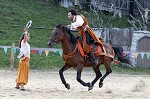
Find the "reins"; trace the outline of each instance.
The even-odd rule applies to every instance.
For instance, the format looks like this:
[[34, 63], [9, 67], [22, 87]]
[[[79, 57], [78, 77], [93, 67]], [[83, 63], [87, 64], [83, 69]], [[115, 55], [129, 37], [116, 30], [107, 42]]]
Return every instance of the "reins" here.
[[78, 47], [76, 43], [76, 48], [75, 46], [74, 51], [66, 55], [63, 53], [62, 56], [66, 63], [66, 60], [75, 56], [76, 54], [75, 53]]
[[[59, 43], [55, 40], [58, 38], [54, 39], [49, 39], [55, 43]], [[64, 36], [64, 33], [63, 35], [62, 31], [59, 30], [60, 32], [58, 36], [60, 35]]]
[[[76, 54], [76, 50], [78, 49], [78, 46], [77, 43], [74, 49], [71, 53], [67, 54], [62, 53], [62, 56], [66, 63], [66, 60], [75, 56], [78, 52], [78, 50]], [[61, 32], [63, 31], [59, 29], [60, 33], [59, 31], [59, 35], [60, 35], [64, 36], [63, 32]], [[56, 43], [59, 43], [55, 41], [57, 40], [53, 39], [49, 39], [51, 40]], [[58, 28], [59, 28], [59, 27], [58, 26]], [[56, 37], [56, 39], [57, 39], [57, 38]]]

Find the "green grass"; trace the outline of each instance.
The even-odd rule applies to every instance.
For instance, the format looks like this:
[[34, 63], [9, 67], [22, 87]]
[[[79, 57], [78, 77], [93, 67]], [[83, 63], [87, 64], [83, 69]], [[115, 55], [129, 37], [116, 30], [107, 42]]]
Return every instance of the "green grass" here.
[[[33, 20], [32, 26], [30, 29], [30, 42], [29, 42], [31, 47], [42, 48], [48, 48], [47, 43], [51, 35], [51, 32], [54, 27], [59, 23], [65, 24], [69, 24], [70, 22], [67, 17], [67, 9], [63, 7], [56, 5], [50, 1], [48, 2], [43, 2], [43, 0], [0, 0], [0, 27], [0, 46], [11, 46], [13, 42], [17, 46], [18, 46], [20, 37], [23, 31], [23, 29], [26, 24], [29, 20]], [[48, 69], [62, 66], [64, 62], [58, 52], [49, 52], [49, 54], [47, 58], [45, 55], [45, 51], [41, 56], [37, 53], [33, 55], [31, 52], [31, 59], [30, 64], [31, 62], [31, 68], [36, 69]], [[3, 68], [7, 68], [9, 67], [10, 57], [10, 48], [6, 54], [3, 49], [0, 49], [0, 67]], [[19, 61], [16, 57], [19, 53], [17, 52], [15, 55], [15, 61], [14, 66], [16, 69]], [[58, 47], [60, 48], [59, 44]]]
[[[48, 48], [47, 43], [51, 35], [52, 29], [57, 25], [55, 24], [61, 23], [65, 25], [70, 24], [70, 22], [67, 17], [67, 14], [68, 10], [73, 8], [73, 7], [66, 9], [68, 8], [60, 7], [59, 5], [55, 5], [53, 0], [49, 0], [49, 2], [45, 2], [42, 0], [0, 0], [0, 46], [11, 46], [13, 42], [17, 47], [19, 43], [19, 39], [23, 31], [23, 29], [26, 24], [29, 20], [33, 20], [32, 26], [30, 29], [30, 42], [29, 42], [31, 47], [42, 48]], [[64, 62], [62, 58], [59, 54], [58, 52], [49, 52], [49, 56], [48, 54], [47, 58], [44, 51], [41, 56], [40, 56], [37, 51], [35, 55], [31, 53], [31, 58], [30, 62], [32, 70], [33, 69], [46, 69], [59, 68], [63, 66]], [[111, 66], [114, 72], [136, 74], [137, 72], [141, 74], [143, 73], [146, 74], [150, 74], [149, 69], [131, 68], [120, 66]], [[4, 49], [0, 48], [0, 68], [9, 68], [10, 60], [10, 49], [8, 49], [7, 53], [4, 53]], [[128, 19], [125, 17], [122, 19], [117, 18], [113, 20], [113, 27], [128, 27], [130, 26], [128, 22], [124, 20]], [[93, 27], [91, 21], [92, 18], [95, 17], [91, 12], [84, 11], [77, 9], [81, 12], [80, 13], [86, 16], [88, 20], [91, 27]], [[103, 15], [104, 23], [104, 27], [109, 27], [108, 24], [109, 15]], [[17, 68], [19, 60], [16, 58], [19, 53], [18, 50], [15, 55], [14, 67]], [[106, 71], [105, 70], [103, 66], [101, 66], [103, 71]], [[55, 48], [60, 48], [61, 46], [59, 45]]]
[[[59, 52], [53, 52], [51, 51], [49, 52], [47, 58], [45, 53], [43, 50], [41, 57], [38, 52], [37, 50], [35, 54], [34, 54], [31, 52], [30, 68], [35, 69], [48, 69], [57, 68], [55, 67], [59, 68], [63, 66], [64, 62], [62, 58], [59, 54]], [[4, 49], [0, 49], [0, 63], [1, 61], [0, 66], [0, 68], [9, 68], [10, 64], [11, 51], [9, 48], [5, 54]], [[17, 68], [19, 61], [19, 59], [17, 59], [17, 55], [19, 54], [19, 51], [17, 50], [14, 57], [14, 68]]]
[[[31, 36], [31, 40], [30, 44], [35, 47], [47, 47], [47, 42], [50, 36], [51, 31], [50, 28], [54, 28], [56, 24], [61, 23], [62, 23], [66, 24], [68, 19], [67, 18], [67, 9], [63, 8], [64, 7], [55, 6], [52, 4], [47, 2], [43, 2], [42, 0], [19, 0], [12, 0], [14, 1], [8, 0], [2, 0], [2, 2], [0, 5], [1, 9], [0, 24], [0, 36], [2, 37], [0, 41], [1, 42], [0, 45], [11, 45], [11, 43], [16, 43], [17, 46], [19, 38], [23, 31], [23, 28], [29, 20], [31, 20], [33, 21], [32, 26], [34, 27], [30, 29]], [[39, 27], [44, 27], [44, 29], [36, 29]], [[19, 25], [19, 27], [13, 27], [13, 25]], [[7, 37], [7, 41], [6, 39]], [[40, 41], [42, 42], [39, 42]]]
[[137, 75], [146, 74], [150, 75], [150, 68], [144, 69], [146, 68], [136, 67], [132, 67], [124, 66], [120, 64], [121, 65], [112, 65], [111, 67], [113, 72], [119, 73], [130, 74], [135, 75], [136, 74]]

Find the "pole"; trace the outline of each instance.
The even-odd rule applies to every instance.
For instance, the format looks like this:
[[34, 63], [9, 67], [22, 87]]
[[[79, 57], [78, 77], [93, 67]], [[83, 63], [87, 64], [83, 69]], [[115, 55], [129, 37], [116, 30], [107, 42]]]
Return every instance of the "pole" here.
[[130, 0], [129, 11], [129, 20], [132, 20], [133, 19], [130, 15], [134, 16], [134, 0]]
[[10, 69], [13, 70], [14, 62], [14, 52], [13, 48], [15, 47], [15, 43], [13, 43], [11, 48], [11, 52], [10, 63]]

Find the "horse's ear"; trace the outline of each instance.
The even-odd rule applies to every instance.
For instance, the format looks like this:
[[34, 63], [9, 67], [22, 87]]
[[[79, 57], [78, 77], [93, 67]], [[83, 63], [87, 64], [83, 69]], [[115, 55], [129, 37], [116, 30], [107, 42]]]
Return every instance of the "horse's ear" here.
[[57, 23], [56, 28], [62, 29], [63, 24], [62, 26], [62, 24], [58, 24]]
[[68, 32], [70, 31], [68, 30], [70, 30], [67, 26], [63, 25], [62, 30], [64, 30]]

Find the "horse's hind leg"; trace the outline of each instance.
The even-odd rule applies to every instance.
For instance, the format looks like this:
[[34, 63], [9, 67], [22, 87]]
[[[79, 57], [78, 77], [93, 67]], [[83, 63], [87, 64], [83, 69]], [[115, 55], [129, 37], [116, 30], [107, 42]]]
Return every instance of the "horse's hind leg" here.
[[94, 85], [97, 81], [102, 75], [99, 69], [99, 66], [95, 67], [97, 68], [93, 68], [94, 71], [96, 75], [95, 79], [93, 80], [91, 84], [92, 84], [93, 87]]
[[106, 72], [102, 78], [100, 80], [99, 85], [100, 89], [103, 85], [103, 82], [106, 76], [108, 76], [112, 71], [110, 67], [111, 61], [112, 63], [112, 59], [107, 57], [107, 59], [105, 56], [103, 63], [105, 67], [106, 71]]
[[68, 90], [69, 88], [70, 90], [70, 86], [67, 82], [66, 84], [66, 81], [63, 74], [64, 71], [70, 68], [69, 66], [65, 65], [59, 70], [59, 72], [60, 78], [62, 82]]

